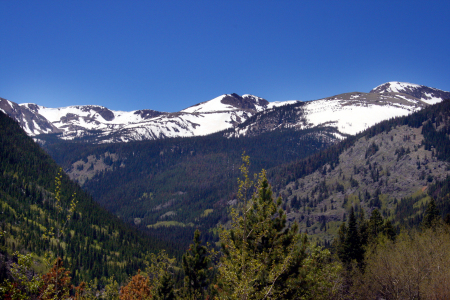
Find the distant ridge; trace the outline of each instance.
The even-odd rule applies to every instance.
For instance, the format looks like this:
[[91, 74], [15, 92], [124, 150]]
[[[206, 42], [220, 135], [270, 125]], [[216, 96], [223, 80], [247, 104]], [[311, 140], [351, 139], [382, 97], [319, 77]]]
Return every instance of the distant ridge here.
[[[211, 100], [202, 102], [177, 112], [161, 112], [148, 109], [132, 111], [114, 111], [102, 106], [92, 105], [49, 108], [30, 103], [18, 104], [0, 97], [0, 109], [18, 121], [29, 136], [37, 136], [41, 142], [45, 142], [45, 135], [52, 134], [63, 140], [78, 140], [93, 143], [125, 142], [180, 137], [204, 136], [225, 130], [234, 129], [236, 137], [260, 132], [285, 127], [301, 129], [323, 126], [337, 128], [340, 137], [359, 132], [381, 121], [392, 117], [403, 116], [450, 97], [450, 92], [415, 84], [400, 82], [388, 82], [374, 88], [368, 93], [355, 92], [342, 94], [322, 99], [306, 102], [306, 105], [297, 105], [301, 101], [270, 102], [265, 99], [249, 94], [241, 96], [234, 93], [222, 95]], [[241, 126], [252, 117], [261, 120], [265, 118], [256, 116], [287, 105], [295, 110], [289, 114], [297, 114], [298, 123], [287, 119], [280, 119], [267, 125], [259, 124], [257, 130], [253, 124], [251, 129]]]

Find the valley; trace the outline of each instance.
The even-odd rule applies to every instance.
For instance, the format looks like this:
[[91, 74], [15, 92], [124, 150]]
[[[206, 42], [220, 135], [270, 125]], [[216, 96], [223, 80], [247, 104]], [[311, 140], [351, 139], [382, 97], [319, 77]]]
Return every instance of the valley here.
[[[177, 240], [180, 248], [186, 247], [195, 228], [201, 228], [209, 239], [214, 240], [214, 228], [228, 219], [227, 211], [235, 196], [241, 156], [244, 152], [251, 157], [251, 173], [266, 169], [277, 194], [282, 195], [290, 222], [299, 222], [302, 230], [319, 236], [328, 243], [333, 240], [338, 226], [351, 206], [355, 206], [369, 213], [375, 207], [381, 208], [385, 217], [391, 216], [395, 201], [424, 189], [428, 183], [445, 178], [447, 165], [434, 157], [432, 151], [424, 149], [420, 126], [414, 128], [398, 126], [379, 136], [369, 136], [363, 132], [378, 122], [411, 114], [449, 97], [450, 93], [419, 85], [396, 82], [391, 82], [378, 86], [368, 93], [352, 92], [308, 102], [292, 101], [272, 103], [256, 96], [228, 94], [195, 105], [176, 113], [166, 113], [149, 110], [119, 112], [96, 106], [80, 106], [52, 109], [33, 104], [16, 104], [2, 98], [0, 108], [14, 117], [21, 125], [63, 168], [66, 173], [94, 197], [98, 203], [123, 220], [150, 234], [170, 241]], [[320, 159], [312, 164], [311, 174], [297, 174], [289, 171], [297, 161], [301, 161], [314, 154], [338, 144], [341, 140], [351, 144], [330, 162]], [[190, 233], [181, 240], [178, 231]]]
[[[30, 104], [20, 105], [0, 98], [0, 107], [10, 118], [1, 112], [2, 122], [2, 216], [1, 257], [10, 259], [13, 250], [33, 251], [41, 261], [46, 251], [59, 256], [69, 263], [70, 273], [77, 283], [83, 280], [99, 280], [96, 288], [109, 284], [108, 277], [112, 273], [123, 283], [140, 267], [150, 268], [149, 262], [167, 254], [181, 261], [182, 254], [192, 250], [192, 238], [197, 229], [202, 232], [202, 241], [217, 249], [224, 238], [224, 230], [236, 227], [238, 215], [232, 215], [244, 206], [238, 178], [242, 178], [242, 164], [248, 159], [249, 178], [263, 170], [258, 182], [264, 182], [266, 176], [282, 210], [271, 217], [285, 227], [307, 234], [308, 240], [336, 252], [345, 265], [346, 250], [339, 250], [346, 242], [348, 231], [343, 224], [350, 223], [358, 216], [361, 239], [365, 229], [376, 216], [392, 237], [403, 228], [417, 228], [426, 218], [430, 203], [435, 203], [441, 217], [450, 214], [449, 198], [450, 192], [450, 99], [450, 93], [415, 85], [395, 82], [379, 86], [369, 93], [353, 92], [308, 102], [271, 103], [255, 96], [230, 94], [193, 106], [178, 113], [136, 112], [121, 114], [93, 106], [53, 109], [52, 115], [44, 108]], [[67, 229], [60, 223], [66, 211], [70, 212], [70, 232], [49, 239], [50, 247], [44, 241], [36, 242], [42, 234], [46, 236], [56, 228], [60, 233]], [[107, 122], [131, 115], [139, 119], [116, 126]], [[59, 194], [55, 177], [63, 182], [64, 195], [60, 211], [57, 200]], [[173, 264], [173, 278], [182, 278], [186, 274]], [[77, 194], [76, 214], [71, 211], [72, 193]], [[174, 127], [162, 134], [168, 126], [186, 126], [184, 133]], [[161, 122], [163, 118], [177, 118], [183, 122]], [[260, 190], [261, 186], [248, 185], [248, 192]], [[329, 252], [307, 248], [327, 256]], [[58, 175], [58, 164], [66, 174]], [[316, 247], [303, 240], [304, 247]], [[194, 123], [193, 117], [206, 121]], [[326, 276], [337, 276], [333, 270]], [[264, 205], [276, 205], [271, 200]], [[332, 266], [324, 265], [322, 271]], [[27, 245], [26, 239], [34, 241]]]

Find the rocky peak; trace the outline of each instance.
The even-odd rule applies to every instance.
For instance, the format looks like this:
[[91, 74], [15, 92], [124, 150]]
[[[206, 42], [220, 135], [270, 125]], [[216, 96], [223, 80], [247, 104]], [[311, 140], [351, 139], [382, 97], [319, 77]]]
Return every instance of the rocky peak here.
[[221, 103], [233, 106], [234, 107], [241, 109], [246, 109], [257, 110], [257, 106], [268, 107], [266, 106], [270, 103], [266, 100], [252, 95], [248, 95], [240, 96], [234, 93], [230, 94], [227, 94], [222, 98]]
[[138, 110], [134, 112], [135, 115], [139, 115], [142, 119], [149, 119], [160, 116], [160, 115], [165, 114], [165, 113], [153, 110], [147, 109], [143, 109], [145, 110]]
[[96, 112], [101, 116], [107, 121], [112, 121], [115, 117], [114, 113], [110, 110], [107, 108], [100, 106], [92, 106], [91, 109]]

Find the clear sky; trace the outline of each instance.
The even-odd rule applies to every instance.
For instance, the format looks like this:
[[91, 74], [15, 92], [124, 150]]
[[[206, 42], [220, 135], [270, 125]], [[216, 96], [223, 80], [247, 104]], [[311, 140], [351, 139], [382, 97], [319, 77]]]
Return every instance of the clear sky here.
[[450, 91], [450, 1], [344, 1], [245, 0], [171, 1], [57, 0], [53, 1], [0, 0], [0, 96], [18, 103], [31, 102], [50, 107], [92, 104], [102, 105], [115, 110], [150, 109], [173, 112], [226, 93], [253, 94], [271, 101], [300, 100], [312, 100], [352, 91], [368, 92], [377, 85], [390, 81], [402, 81], [420, 84]]

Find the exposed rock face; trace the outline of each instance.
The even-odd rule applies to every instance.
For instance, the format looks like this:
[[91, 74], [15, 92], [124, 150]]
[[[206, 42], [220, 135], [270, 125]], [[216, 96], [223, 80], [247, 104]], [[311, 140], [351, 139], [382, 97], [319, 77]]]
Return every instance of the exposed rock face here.
[[0, 110], [7, 114], [11, 117], [16, 120], [28, 135], [46, 134], [53, 133], [59, 133], [63, 131], [54, 125], [44, 117], [38, 113], [38, 106], [34, 104], [20, 105], [11, 101], [7, 100], [3, 98], [0, 98]]
[[139, 115], [142, 119], [149, 119], [157, 117], [161, 115], [165, 114], [165, 113], [153, 110], [147, 109], [143, 109], [145, 110], [138, 110], [134, 112], [135, 115]]
[[250, 95], [245, 95], [242, 97], [234, 93], [233, 94], [227, 95], [221, 100], [221, 103], [231, 105], [236, 108], [243, 109], [258, 110], [257, 106], [262, 107], [267, 107], [269, 103], [267, 100], [257, 97]]
[[107, 121], [112, 121], [115, 117], [114, 113], [108, 109], [104, 107], [103, 107], [95, 106], [97, 107], [91, 107], [93, 108], [91, 109], [95, 111]]

